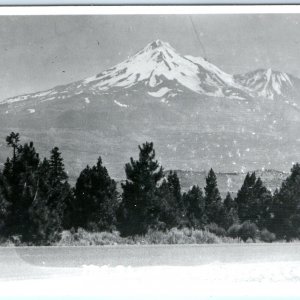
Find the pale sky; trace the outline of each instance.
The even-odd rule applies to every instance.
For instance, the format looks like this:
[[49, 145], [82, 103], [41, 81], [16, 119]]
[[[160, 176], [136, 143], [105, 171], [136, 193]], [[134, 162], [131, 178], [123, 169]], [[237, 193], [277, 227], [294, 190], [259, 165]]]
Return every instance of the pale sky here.
[[[192, 24], [189, 16], [177, 15], [172, 16], [168, 15], [120, 16], [36, 16], [0, 17], [0, 99], [25, 93], [40, 91], [59, 85], [82, 79], [94, 75], [115, 64], [120, 62], [141, 49], [153, 40], [160, 39], [169, 43], [180, 53], [184, 55], [205, 56], [192, 28]], [[296, 76], [300, 77], [300, 15], [271, 15], [193, 15], [194, 23], [206, 51], [208, 60], [223, 70], [229, 73], [241, 73], [260, 68], [269, 68], [287, 72]]]

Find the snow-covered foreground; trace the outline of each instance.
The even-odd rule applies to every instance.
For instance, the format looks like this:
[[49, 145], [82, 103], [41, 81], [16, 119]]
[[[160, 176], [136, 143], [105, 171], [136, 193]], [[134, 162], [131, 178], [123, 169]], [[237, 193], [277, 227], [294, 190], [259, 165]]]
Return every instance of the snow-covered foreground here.
[[252, 244], [215, 244], [193, 245], [125, 245], [90, 247], [24, 247], [0, 248], [0, 299], [13, 296], [17, 298], [46, 296], [58, 298], [71, 296], [84, 298], [91, 297], [106, 299], [164, 299], [168, 297], [175, 299], [218, 299], [226, 297], [230, 300], [234, 297], [274, 297], [282, 299], [289, 297], [300, 297], [300, 243], [278, 243], [270, 244], [254, 243]]
[[[60, 297], [64, 296], [89, 297], [95, 296], [120, 298], [124, 299], [131, 298], [155, 298], [168, 297], [186, 299], [220, 297], [234, 296], [261, 297], [269, 296], [278, 297], [285, 297], [300, 296], [300, 261], [276, 261], [271, 262], [225, 263], [217, 262], [196, 266], [165, 266], [131, 267], [120, 266], [114, 267], [106, 266], [84, 265], [79, 268], [52, 268], [52, 275], [43, 279], [8, 280], [0, 281], [1, 297], [12, 296], [18, 297], [33, 296]], [[40, 271], [48, 272], [51, 268], [30, 266], [34, 268], [40, 268]]]

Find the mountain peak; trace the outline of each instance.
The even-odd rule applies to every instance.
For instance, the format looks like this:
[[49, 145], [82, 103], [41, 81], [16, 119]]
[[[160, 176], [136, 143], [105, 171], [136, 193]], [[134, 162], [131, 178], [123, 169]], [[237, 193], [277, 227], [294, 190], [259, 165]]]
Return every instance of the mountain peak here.
[[269, 67], [266, 71], [266, 75], [269, 79], [271, 75], [272, 75], [273, 71], [271, 68], [270, 68]]
[[287, 73], [270, 68], [265, 68], [267, 69], [259, 68], [261, 69], [257, 69], [253, 71], [246, 73], [247, 74], [254, 74], [252, 75], [259, 74], [264, 75], [268, 77], [268, 78], [272, 76], [272, 75], [277, 76], [283, 75], [284, 76], [290, 76]]
[[[168, 90], [173, 96], [182, 92], [182, 88], [186, 88], [190, 91], [208, 96], [221, 97], [229, 97], [233, 99], [245, 99], [245, 88], [234, 82], [233, 76], [224, 72], [214, 65], [201, 57], [183, 56], [174, 49], [170, 44], [159, 39], [151, 42], [135, 54], [122, 62], [96, 75], [66, 86], [64, 89], [73, 94], [85, 92], [98, 94], [105, 93], [119, 89], [142, 85], [146, 92], [150, 92], [150, 96], [166, 98]], [[25, 100], [26, 99], [15, 98], [9, 101]]]
[[285, 93], [284, 91], [293, 88], [292, 77], [288, 74], [284, 72], [277, 71], [270, 68], [266, 69], [259, 69], [249, 72], [245, 74], [236, 75], [235, 77], [241, 84], [249, 87], [256, 92], [258, 96], [261, 96], [265, 98], [273, 100], [277, 97]]
[[150, 43], [150, 47], [153, 49], [155, 49], [164, 45], [165, 43], [162, 41], [158, 39]]
[[125, 87], [127, 89], [134, 86], [141, 87], [148, 94], [154, 97], [159, 97], [163, 99], [172, 94], [173, 96], [181, 93], [183, 87], [193, 92], [207, 96], [220, 97], [242, 100], [256, 96], [260, 96], [271, 99], [280, 95], [285, 95], [287, 91], [293, 87], [293, 79], [288, 74], [270, 69], [259, 69], [245, 74], [235, 75], [234, 76], [223, 71], [213, 64], [202, 57], [195, 57], [188, 55], [183, 56], [174, 49], [170, 44], [159, 39], [156, 39], [151, 42], [130, 57], [116, 65], [93, 76], [65, 86], [37, 93], [19, 96], [3, 100], [0, 103], [9, 103], [26, 100], [32, 98], [38, 98], [43, 97], [48, 100], [57, 97], [65, 98], [65, 94], [77, 95], [84, 92], [87, 93], [98, 94], [114, 92]]
[[159, 39], [155, 40], [146, 45], [142, 50], [137, 53], [139, 54], [144, 52], [153, 51], [167, 50], [170, 51], [168, 52], [173, 51], [177, 52], [176, 51], [170, 44]]

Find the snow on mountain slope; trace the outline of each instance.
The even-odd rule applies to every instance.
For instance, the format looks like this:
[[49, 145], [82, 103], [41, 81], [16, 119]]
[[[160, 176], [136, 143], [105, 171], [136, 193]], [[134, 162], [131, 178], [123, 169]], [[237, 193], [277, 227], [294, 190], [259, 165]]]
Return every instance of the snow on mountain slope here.
[[172, 90], [166, 87], [164, 87], [155, 92], [148, 92], [148, 94], [154, 97], [158, 97], [158, 98], [163, 96], [170, 91]]
[[182, 56], [173, 48], [167, 43], [158, 40], [149, 44], [143, 49], [131, 57], [115, 66], [104, 71], [99, 74], [86, 79], [62, 86], [56, 87], [47, 91], [19, 96], [0, 101], [0, 103], [12, 103], [32, 99], [37, 99], [41, 101], [48, 101], [56, 99], [63, 99], [84, 93], [90, 93], [96, 95], [107, 93], [124, 88], [128, 89], [142, 83], [143, 88], [150, 96], [159, 97], [174, 96], [181, 92], [180, 86], [198, 94], [217, 97], [226, 97], [240, 99], [244, 99], [250, 93], [249, 89], [236, 82], [233, 76], [224, 72], [214, 65], [200, 57]]
[[282, 95], [285, 91], [289, 89], [293, 89], [293, 84], [292, 80], [288, 74], [281, 72], [275, 71], [271, 69], [260, 69], [248, 73], [235, 76], [235, 79], [241, 84], [256, 92], [258, 96], [260, 96], [269, 99], [274, 100], [275, 97]]
[[[194, 57], [189, 55], [184, 57], [189, 60], [198, 66], [198, 75], [200, 78], [202, 84], [205, 83], [209, 85], [216, 84], [219, 88], [228, 89], [233, 88], [251, 94], [251, 90], [246, 87], [235, 81], [234, 76], [224, 72], [214, 65], [210, 63], [202, 57]], [[226, 93], [222, 96], [229, 96]], [[233, 96], [237, 94], [235, 93]]]
[[[274, 99], [280, 97], [289, 105], [296, 107], [300, 106], [295, 99], [300, 91], [300, 80], [286, 73], [262, 69], [239, 75], [231, 75], [223, 71], [202, 57], [182, 56], [172, 47], [168, 43], [157, 40], [149, 44], [130, 58], [94, 76], [65, 85], [55, 87], [49, 90], [10, 98], [0, 101], [0, 104], [16, 104], [20, 102], [29, 101], [30, 105], [57, 100], [61, 101], [82, 95], [88, 96], [111, 95], [115, 98], [126, 90], [126, 94], [140, 92], [144, 95], [160, 99], [160, 102], [166, 102], [177, 96], [184, 99], [185, 92], [212, 97], [242, 100], [260, 97], [267, 99]], [[294, 88], [297, 81], [298, 89]]]
[[[226, 96], [223, 90], [231, 88], [245, 90], [241, 85], [235, 82], [232, 75], [227, 74], [212, 64], [200, 57], [196, 58], [191, 56], [182, 56], [173, 48], [167, 43], [157, 40], [148, 45], [136, 54], [127, 60], [97, 75], [83, 81], [83, 85], [93, 85], [93, 89], [103, 91], [118, 87], [128, 88], [139, 82], [144, 82], [146, 87], [151, 89], [161, 85], [165, 81], [175, 81], [196, 93], [219, 97]], [[156, 92], [154, 97], [160, 94]]]

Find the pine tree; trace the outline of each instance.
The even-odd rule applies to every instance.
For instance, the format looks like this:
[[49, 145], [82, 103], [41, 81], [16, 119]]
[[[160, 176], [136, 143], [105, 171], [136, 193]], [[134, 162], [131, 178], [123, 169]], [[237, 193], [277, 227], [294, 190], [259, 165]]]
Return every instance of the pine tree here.
[[271, 221], [271, 215], [272, 203], [273, 201], [271, 192], [265, 187], [260, 177], [256, 180], [253, 190], [254, 188], [254, 200], [250, 208], [252, 215], [252, 221], [261, 229], [265, 228], [269, 228]]
[[0, 226], [1, 234], [10, 237], [14, 235], [19, 236], [22, 242], [40, 244], [49, 244], [58, 238], [63, 226], [66, 204], [71, 199], [70, 187], [67, 181], [67, 175], [64, 170], [63, 160], [58, 148], [54, 148], [51, 153], [51, 158], [48, 162], [47, 158], [41, 163], [38, 155], [32, 142], [19, 145], [19, 133], [12, 133], [6, 139], [7, 145], [13, 148], [12, 158], [7, 159], [2, 172], [0, 172], [0, 215], [1, 219]]
[[242, 186], [238, 192], [235, 201], [237, 205], [238, 213], [239, 218], [241, 222], [243, 222], [247, 220], [249, 220], [250, 216], [249, 217], [250, 211], [250, 204], [252, 200], [254, 191], [253, 188], [255, 184], [256, 180], [256, 176], [254, 171], [252, 174], [248, 173], [247, 173]]
[[181, 227], [186, 225], [186, 213], [181, 192], [181, 187], [179, 179], [176, 172], [170, 171], [166, 179], [165, 177], [158, 189], [158, 197], [160, 204], [160, 211], [158, 221], [159, 225], [159, 229], [169, 229], [175, 227]]
[[92, 209], [90, 202], [91, 200], [92, 189], [91, 182], [92, 172], [91, 168], [87, 165], [81, 172], [77, 179], [76, 184], [74, 190], [74, 200], [72, 212], [71, 223], [76, 229], [80, 227], [83, 228], [87, 228], [88, 220], [89, 215]]
[[226, 195], [226, 196], [224, 200], [224, 206], [227, 211], [229, 211], [233, 208], [235, 207], [235, 203], [229, 191]]
[[183, 202], [181, 191], [181, 187], [179, 179], [176, 172], [174, 171], [170, 171], [167, 177], [167, 183], [171, 194], [174, 199], [173, 201], [175, 205], [176, 215], [177, 213], [178, 225], [183, 222], [185, 217], [185, 208]]
[[197, 228], [201, 228], [206, 222], [204, 214], [205, 206], [205, 202], [202, 191], [199, 187], [194, 185], [186, 194], [185, 192], [183, 196], [184, 202], [184, 204], [186, 208], [186, 214], [188, 222], [189, 227], [191, 227], [195, 229]]
[[58, 148], [56, 147], [51, 150], [51, 155], [49, 160], [45, 159], [43, 161], [40, 165], [37, 174], [37, 190], [34, 196], [34, 200], [30, 210], [30, 215], [33, 222], [31, 228], [32, 232], [31, 234], [34, 238], [34, 242], [40, 244], [50, 244], [58, 240], [60, 234], [64, 227], [66, 218], [72, 202], [72, 193], [71, 188], [67, 180], [68, 177], [65, 171], [64, 163]]
[[228, 192], [225, 199], [224, 200], [223, 204], [224, 213], [223, 226], [226, 230], [227, 229], [234, 224], [240, 223], [239, 222], [239, 220], [237, 211], [236, 204], [232, 197], [231, 198], [231, 194]]
[[2, 195], [5, 195], [5, 201], [9, 209], [7, 212], [6, 224], [5, 224], [7, 236], [18, 235], [25, 241], [29, 238], [28, 226], [29, 228], [31, 221], [29, 214], [29, 210], [36, 190], [36, 173], [39, 163], [39, 156], [34, 147], [32, 142], [26, 143], [22, 146], [18, 144], [19, 136], [18, 134], [14, 134], [12, 139], [12, 133], [11, 136], [7, 137], [7, 144], [13, 148], [13, 159], [8, 158], [6, 162], [2, 173], [3, 177], [1, 189], [2, 191]]
[[7, 145], [12, 147], [13, 149], [13, 159], [12, 159], [14, 163], [16, 160], [16, 153], [19, 146], [20, 136], [19, 138], [19, 133], [10, 132], [12, 133], [8, 136], [6, 138]]
[[264, 228], [269, 226], [271, 215], [272, 196], [270, 192], [263, 184], [261, 178], [256, 178], [255, 171], [250, 176], [249, 172], [246, 176], [243, 184], [237, 195], [236, 201], [238, 212], [239, 219], [243, 222], [248, 220], [256, 224], [260, 228]]
[[50, 162], [49, 160], [50, 172], [50, 176], [53, 184], [61, 183], [62, 182], [68, 178], [68, 177], [65, 171], [65, 167], [63, 161], [63, 157], [62, 159], [61, 154], [58, 147], [54, 147], [51, 151]]
[[72, 197], [72, 193], [70, 185], [68, 182], [68, 176], [66, 172], [65, 173], [65, 168], [61, 154], [59, 151], [58, 147], [54, 147], [51, 151], [50, 155], [49, 166], [49, 177], [48, 177], [50, 189], [48, 199], [48, 201], [52, 207], [54, 212], [57, 214], [57, 217], [61, 223], [61, 228], [64, 228], [65, 219], [68, 217], [68, 213], [71, 208]]
[[6, 161], [1, 175], [0, 188], [0, 199], [2, 227], [1, 231], [2, 235], [7, 237], [16, 233], [13, 227], [17, 227], [14, 223], [16, 214], [15, 209], [16, 203], [20, 197], [19, 186], [19, 180], [18, 171], [16, 168], [17, 151], [20, 147], [19, 142], [19, 133], [12, 132], [6, 139], [7, 146], [12, 147], [13, 149], [12, 160], [8, 157]]
[[138, 146], [140, 151], [138, 160], [130, 159], [130, 163], [125, 164], [126, 179], [127, 177], [126, 183], [122, 185], [123, 190], [120, 217], [120, 230], [123, 235], [127, 235], [142, 234], [146, 233], [150, 227], [158, 227], [162, 204], [159, 197], [159, 182], [163, 177], [163, 170], [155, 158], [155, 151], [152, 143], [145, 142], [142, 146]]
[[18, 154], [16, 162], [17, 167], [15, 168], [18, 172], [19, 199], [16, 199], [14, 210], [16, 215], [15, 218], [15, 225], [18, 225], [18, 232], [22, 235], [22, 239], [26, 241], [31, 239], [28, 229], [31, 223], [29, 212], [37, 187], [37, 181], [36, 174], [38, 167], [40, 161], [39, 156], [34, 147], [31, 141], [28, 145], [26, 142], [23, 146], [18, 149]]
[[55, 206], [53, 206], [49, 201], [49, 196], [51, 192], [50, 179], [50, 165], [48, 159], [44, 158], [44, 159], [40, 165], [37, 174], [37, 188], [30, 210], [30, 216], [32, 221], [32, 225], [29, 229], [31, 236], [32, 241], [36, 244], [42, 245], [46, 245], [50, 244], [58, 239], [61, 229], [61, 221], [59, 216], [56, 212]]
[[158, 188], [158, 198], [160, 202], [160, 210], [157, 223], [157, 228], [161, 230], [170, 229], [174, 227], [178, 227], [180, 223], [181, 219], [179, 216], [177, 207], [177, 203], [173, 193], [171, 192], [170, 187], [166, 179], [163, 179], [163, 180], [159, 187]]
[[207, 177], [206, 176], [205, 197], [205, 212], [207, 216], [208, 220], [208, 223], [215, 223], [219, 226], [222, 222], [222, 201], [219, 190], [217, 186], [217, 179], [213, 169], [210, 169], [210, 170]]
[[283, 182], [281, 188], [274, 193], [273, 201], [272, 214], [273, 216], [271, 228], [278, 238], [284, 238], [287, 240], [300, 237], [299, 215], [300, 215], [300, 164], [295, 164], [291, 170], [291, 174]]
[[102, 164], [101, 156], [99, 158], [97, 164], [91, 168], [88, 166], [81, 172], [77, 180], [75, 190], [75, 197], [74, 208], [73, 223], [77, 229], [79, 227], [92, 231], [110, 231], [116, 228], [116, 212], [118, 205], [116, 185], [115, 181], [111, 179], [106, 168]]
[[0, 238], [2, 238], [6, 236], [7, 234], [7, 225], [10, 208], [10, 205], [8, 201], [8, 190], [7, 192], [8, 187], [5, 176], [4, 176], [2, 172], [0, 170]]

